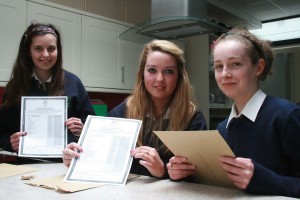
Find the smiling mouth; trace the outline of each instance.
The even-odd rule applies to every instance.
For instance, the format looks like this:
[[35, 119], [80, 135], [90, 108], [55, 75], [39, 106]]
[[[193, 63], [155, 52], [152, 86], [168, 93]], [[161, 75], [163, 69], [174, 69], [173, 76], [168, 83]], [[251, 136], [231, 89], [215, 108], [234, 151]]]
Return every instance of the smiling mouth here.
[[227, 86], [234, 85], [236, 83], [231, 83], [233, 82], [229, 83], [222, 83], [223, 86]]
[[166, 87], [160, 86], [154, 86], [155, 88], [160, 89], [164, 89]]
[[42, 60], [41, 60], [39, 61], [45, 63], [51, 62], [47, 60], [46, 61]]

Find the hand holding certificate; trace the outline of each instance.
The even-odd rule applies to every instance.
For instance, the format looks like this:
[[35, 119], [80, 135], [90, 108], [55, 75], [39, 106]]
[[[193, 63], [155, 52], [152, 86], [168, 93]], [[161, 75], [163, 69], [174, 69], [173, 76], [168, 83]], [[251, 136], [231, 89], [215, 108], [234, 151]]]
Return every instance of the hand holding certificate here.
[[219, 165], [219, 157], [222, 155], [228, 156], [235, 157], [233, 153], [230, 148], [220, 134], [216, 131], [153, 131], [167, 147], [172, 151], [174, 155], [178, 156], [182, 156], [187, 158], [187, 162], [197, 166], [196, 171], [195, 177], [197, 182], [206, 184], [211, 185], [227, 187], [233, 187], [233, 183], [228, 179], [225, 171]]
[[21, 108], [21, 126], [20, 128], [22, 132], [28, 132], [27, 136], [20, 137], [19, 152], [18, 156], [23, 157], [54, 157], [62, 157], [62, 151], [66, 145], [67, 139], [67, 130], [64, 124], [67, 118], [67, 96], [45, 97], [29, 97], [22, 97]]
[[130, 154], [130, 150], [134, 149], [142, 122], [139, 120], [93, 116], [88, 116], [86, 121], [78, 143], [83, 148], [83, 152], [80, 154], [80, 158], [73, 158], [73, 159], [64, 180], [67, 181], [83, 182], [125, 185], [131, 166], [132, 158]]

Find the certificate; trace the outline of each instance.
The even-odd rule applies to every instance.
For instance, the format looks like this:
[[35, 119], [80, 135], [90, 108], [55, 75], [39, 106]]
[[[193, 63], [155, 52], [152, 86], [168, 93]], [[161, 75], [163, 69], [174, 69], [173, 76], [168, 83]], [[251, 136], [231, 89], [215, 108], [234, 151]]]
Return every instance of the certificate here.
[[18, 156], [23, 157], [40, 157], [57, 158], [62, 157], [62, 152], [66, 145], [67, 141], [67, 128], [64, 123], [67, 119], [67, 96], [43, 97], [35, 97], [31, 96], [29, 97], [23, 96], [21, 102], [21, 112], [20, 131], [26, 131], [28, 135], [20, 137], [19, 147], [19, 151]]
[[174, 155], [178, 156], [182, 156], [187, 158], [187, 162], [196, 165], [196, 173], [194, 177], [198, 183], [224, 187], [234, 187], [232, 181], [228, 178], [226, 173], [224, 169], [220, 167], [219, 162], [219, 158], [221, 155], [235, 157], [232, 151], [223, 138], [217, 130], [210, 130], [206, 131], [153, 131], [167, 147], [172, 151]]
[[131, 166], [133, 157], [130, 155], [130, 151], [135, 148], [136, 142], [142, 122], [138, 120], [118, 118], [109, 117], [91, 116], [89, 115], [86, 121], [78, 143], [83, 148], [83, 152], [81, 153], [80, 158], [73, 158], [67, 173], [63, 181], [85, 182], [92, 183], [100, 183], [116, 185], [125, 185]]

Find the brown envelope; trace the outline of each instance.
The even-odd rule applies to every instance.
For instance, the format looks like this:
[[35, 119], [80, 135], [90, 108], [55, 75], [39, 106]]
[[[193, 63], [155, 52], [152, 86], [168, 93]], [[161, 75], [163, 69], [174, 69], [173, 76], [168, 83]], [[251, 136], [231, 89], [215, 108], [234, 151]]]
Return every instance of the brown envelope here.
[[40, 187], [53, 190], [57, 190], [63, 192], [75, 192], [79, 191], [93, 188], [105, 185], [103, 184], [95, 184], [77, 183], [63, 182], [64, 176], [65, 175], [59, 176], [56, 177], [38, 180], [32, 180], [25, 183], [34, 186]]
[[14, 165], [5, 163], [1, 163], [0, 166], [0, 178], [3, 178], [13, 176], [30, 172], [39, 170], [37, 168], [25, 167], [21, 165]]
[[154, 131], [154, 132], [168, 148], [172, 151], [174, 155], [187, 157], [187, 162], [193, 164], [197, 166], [196, 173], [195, 177], [197, 182], [210, 185], [226, 187], [234, 187], [232, 181], [228, 180], [226, 172], [219, 166], [219, 156], [223, 155], [235, 157], [233, 153], [230, 148], [222, 137], [217, 130], [212, 130], [208, 131]]
[[[56, 177], [39, 180], [30, 180], [25, 183], [30, 185], [58, 191], [68, 193], [76, 192], [89, 189], [98, 187], [107, 185], [105, 184], [94, 184], [84, 183], [68, 182], [64, 182], [64, 176], [66, 175], [62, 175]], [[129, 174], [128, 179], [130, 179], [138, 177], [138, 175]]]

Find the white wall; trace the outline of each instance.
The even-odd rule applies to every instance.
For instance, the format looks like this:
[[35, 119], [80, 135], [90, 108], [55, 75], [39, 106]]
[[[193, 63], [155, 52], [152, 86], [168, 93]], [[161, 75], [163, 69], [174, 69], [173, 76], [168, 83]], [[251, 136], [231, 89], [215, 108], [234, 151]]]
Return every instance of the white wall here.
[[206, 35], [195, 36], [187, 39], [186, 42], [186, 50], [185, 50], [187, 65], [187, 71], [189, 75], [190, 80], [194, 88], [198, 101], [199, 106], [204, 115], [206, 122], [209, 128], [209, 73], [208, 69], [209, 61], [209, 37], [206, 33]]

